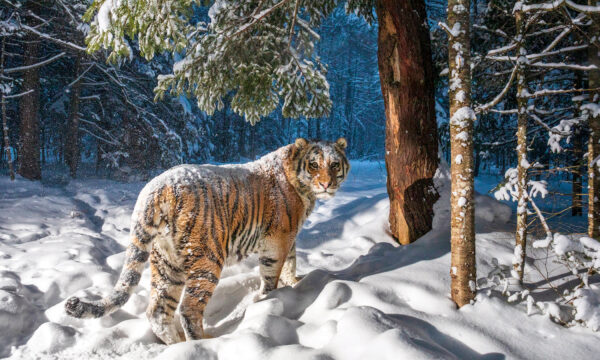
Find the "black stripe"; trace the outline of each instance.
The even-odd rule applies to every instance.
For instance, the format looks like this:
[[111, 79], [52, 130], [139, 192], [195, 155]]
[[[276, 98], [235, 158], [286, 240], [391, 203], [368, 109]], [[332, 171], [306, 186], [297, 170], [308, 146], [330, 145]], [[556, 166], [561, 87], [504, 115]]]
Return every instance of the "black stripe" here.
[[265, 266], [270, 267], [277, 262], [277, 259], [272, 258], [264, 256], [259, 258], [259, 262], [260, 264]]
[[141, 275], [138, 271], [132, 270], [125, 270], [120, 276], [119, 282], [127, 286], [137, 285], [138, 284], [141, 277]]
[[182, 270], [181, 268], [173, 264], [164, 257], [163, 254], [153, 249], [153, 254], [154, 252], [155, 257], [157, 257], [160, 262], [160, 264], [165, 265], [172, 271], [177, 272], [181, 272]]
[[[211, 222], [212, 233], [211, 237], [216, 250], [217, 255], [222, 259], [224, 259], [223, 253], [219, 239], [217, 235], [219, 233], [216, 231], [217, 221], [221, 220], [223, 215], [221, 212], [222, 206], [219, 201], [215, 193], [214, 188], [212, 192], [213, 210], [213, 218]], [[224, 223], [220, 223], [222, 229], [224, 227]]]
[[157, 264], [156, 260], [152, 256], [151, 261], [151, 262], [155, 267], [159, 275], [163, 281], [170, 285], [184, 285], [184, 282], [173, 278], [166, 272], [166, 270]]
[[281, 195], [281, 198], [285, 206], [286, 210], [286, 214], [288, 218], [288, 221], [291, 227], [292, 224], [292, 216], [291, 211], [287, 198], [284, 193], [279, 182], [276, 182], [276, 186]]
[[176, 303], [180, 302], [173, 297], [166, 293], [164, 293], [163, 295], [162, 293], [162, 298], [166, 300], [171, 301]]
[[145, 263], [147, 260], [149, 256], [149, 252], [141, 249], [136, 246], [136, 245], [132, 243], [132, 244], [129, 245], [128, 249], [129, 255], [126, 260], [126, 264], [130, 264], [136, 262], [141, 263]]
[[204, 290], [200, 287], [186, 287], [186, 293], [191, 296], [195, 298], [200, 302], [204, 304], [208, 303], [208, 299], [212, 296], [212, 292], [207, 290]]
[[124, 291], [115, 291], [110, 294], [110, 295], [108, 299], [110, 304], [117, 306], [121, 306], [125, 304], [128, 300], [130, 295], [128, 292]]
[[219, 278], [211, 272], [206, 270], [202, 270], [197, 272], [193, 275], [195, 275], [197, 279], [201, 279], [206, 280], [214, 284], [218, 284]]
[[206, 247], [204, 252], [203, 253], [205, 258], [214, 263], [220, 268], [222, 268], [223, 264], [223, 261], [216, 256], [214, 254], [210, 249]]
[[233, 186], [235, 194], [234, 202], [232, 208], [232, 217], [235, 217], [236, 212], [238, 208], [239, 202], [239, 195], [240, 195], [237, 183], [233, 178], [231, 182]]
[[183, 247], [187, 245], [190, 234], [197, 221], [200, 205], [200, 201], [198, 192], [196, 188], [191, 188], [194, 199], [194, 206], [192, 212], [192, 217], [188, 221], [185, 227], [183, 236], [179, 245], [183, 248]]
[[152, 240], [154, 236], [148, 233], [143, 227], [143, 225], [138, 222], [135, 226], [134, 231], [135, 235], [139, 241], [143, 244], [147, 244], [148, 243]]
[[258, 235], [258, 233], [253, 233], [248, 236], [248, 240], [245, 245], [244, 250], [244, 254], [249, 254], [254, 248]]
[[250, 239], [252, 227], [252, 224], [254, 220], [254, 210], [255, 206], [254, 201], [254, 193], [253, 191], [246, 195], [246, 203], [249, 203], [251, 209], [247, 213], [249, 217], [246, 218], [243, 229], [243, 235], [240, 240], [240, 244], [237, 246], [241, 248], [245, 246]]

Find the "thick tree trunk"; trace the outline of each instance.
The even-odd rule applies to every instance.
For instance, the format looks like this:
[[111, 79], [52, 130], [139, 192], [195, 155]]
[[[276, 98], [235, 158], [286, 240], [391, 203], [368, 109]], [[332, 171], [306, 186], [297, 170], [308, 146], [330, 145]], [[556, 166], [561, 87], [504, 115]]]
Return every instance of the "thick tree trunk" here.
[[[590, 133], [588, 143], [588, 236], [600, 240], [600, 172], [597, 163], [593, 163], [600, 154], [600, 117], [590, 114], [588, 121], [589, 123]], [[598, 54], [600, 50], [600, 42], [597, 37], [596, 40], [589, 48], [588, 53], [588, 58], [590, 65], [595, 65], [600, 68], [600, 58]], [[593, 89], [600, 87], [600, 70], [589, 70], [589, 88]], [[600, 26], [598, 17], [594, 17], [590, 31], [591, 35], [600, 33]], [[593, 92], [590, 96], [590, 100], [596, 104], [600, 100], [600, 94]], [[597, 0], [588, 0], [590, 5], [597, 5]]]
[[[523, 95], [527, 92], [526, 73], [526, 51], [521, 41], [518, 46], [516, 51], [518, 55], [517, 66], [517, 103], [518, 111], [517, 134], [517, 185], [518, 199], [515, 249], [513, 263], [513, 269], [517, 279], [521, 285], [523, 281], [524, 266], [526, 254], [527, 232], [527, 206], [528, 202], [527, 179], [527, 174], [529, 166], [527, 159], [527, 98]], [[524, 13], [516, 10], [515, 15], [516, 26], [518, 35], [524, 42]]]
[[81, 87], [81, 83], [78, 78], [81, 69], [81, 57], [77, 55], [75, 62], [75, 81], [71, 87], [71, 91], [70, 112], [68, 122], [68, 130], [65, 159], [70, 170], [70, 174], [72, 178], [76, 177], [80, 157], [79, 142], [79, 108]]
[[[14, 181], [15, 177], [12, 161], [12, 156], [10, 148], [10, 143], [8, 131], [9, 131], [7, 123], [6, 106], [6, 101], [4, 91], [0, 89], [0, 101], [2, 121], [3, 134], [4, 142], [4, 147], [6, 159], [8, 165], [11, 181]], [[5, 51], [6, 35], [2, 39], [1, 51], [0, 60], [0, 75], [4, 75], [5, 61]]]
[[[34, 67], [23, 72], [23, 77], [22, 90], [25, 91], [33, 90], [20, 98], [20, 114], [21, 122], [20, 133], [19, 172], [21, 176], [31, 180], [37, 180], [41, 179], [40, 157], [39, 136], [39, 93], [40, 89], [39, 78], [39, 67]], [[24, 66], [32, 65], [37, 63], [40, 44], [37, 38], [31, 35], [27, 35], [25, 39], [24, 52]]]
[[470, 42], [470, 0], [448, 0], [448, 27], [453, 30], [453, 35], [449, 35], [448, 41], [450, 84], [449, 88], [450, 110], [451, 170], [451, 289], [451, 296], [454, 302], [460, 307], [474, 300], [476, 292], [475, 282], [476, 278], [474, 213], [474, 183], [473, 170], [474, 166], [473, 147], [473, 130], [475, 115], [471, 107]]
[[437, 127], [434, 109], [434, 88], [429, 32], [426, 17], [424, 0], [378, 0], [376, 9], [379, 22], [378, 47], [378, 60], [381, 88], [385, 104], [386, 120], [386, 166], [388, 175], [387, 186], [390, 202], [389, 226], [392, 236], [403, 245], [414, 241], [431, 229], [433, 216], [433, 204], [439, 197], [433, 185], [433, 177], [438, 166], [437, 147]]

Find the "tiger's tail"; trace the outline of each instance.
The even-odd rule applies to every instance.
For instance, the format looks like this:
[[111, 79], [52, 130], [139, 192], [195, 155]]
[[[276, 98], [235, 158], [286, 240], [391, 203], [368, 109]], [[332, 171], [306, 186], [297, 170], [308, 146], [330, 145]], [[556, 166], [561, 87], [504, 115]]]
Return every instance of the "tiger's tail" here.
[[148, 259], [152, 241], [152, 236], [147, 233], [140, 224], [137, 224], [132, 232], [132, 241], [126, 251], [126, 260], [119, 278], [111, 293], [107, 296], [97, 301], [84, 301], [77, 297], [72, 297], [67, 300], [65, 304], [65, 310], [68, 315], [78, 318], [98, 318], [113, 313], [126, 303], [129, 299], [131, 294], [140, 281], [141, 276], [145, 263]]

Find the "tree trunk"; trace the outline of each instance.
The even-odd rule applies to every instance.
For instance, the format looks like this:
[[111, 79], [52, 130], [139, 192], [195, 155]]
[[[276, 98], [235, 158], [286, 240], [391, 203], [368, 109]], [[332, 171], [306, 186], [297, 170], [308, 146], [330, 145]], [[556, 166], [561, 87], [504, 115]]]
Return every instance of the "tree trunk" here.
[[430, 41], [426, 18], [425, 5], [423, 0], [406, 0], [402, 1], [378, 0], [376, 8], [379, 21], [378, 44], [378, 61], [381, 87], [385, 105], [386, 121], [386, 167], [388, 175], [387, 186], [390, 203], [389, 225], [392, 236], [403, 245], [412, 242], [431, 230], [433, 215], [433, 205], [439, 196], [433, 185], [433, 177], [438, 166], [437, 147], [437, 127], [434, 109], [434, 91]]
[[582, 216], [582, 178], [581, 174], [582, 168], [583, 146], [581, 130], [579, 127], [575, 129], [573, 139], [573, 148], [574, 160], [575, 166], [573, 170], [572, 183], [572, 216]]
[[[588, 236], [600, 240], [600, 172], [598, 166], [594, 161], [600, 154], [600, 116], [594, 116], [591, 112], [588, 119], [589, 123], [590, 133], [588, 143]], [[588, 60], [590, 65], [595, 65], [600, 69], [600, 58], [598, 54], [600, 50], [600, 43], [597, 37], [595, 42], [589, 47], [588, 54]], [[592, 89], [600, 87], [600, 70], [589, 70], [589, 82], [588, 86]], [[591, 35], [600, 33], [600, 26], [598, 17], [594, 15], [590, 31]], [[593, 92], [590, 96], [590, 100], [595, 103], [599, 101], [600, 94]], [[597, 5], [597, 0], [588, 0], [589, 5]]]
[[[39, 92], [40, 88], [39, 77], [39, 66], [23, 71], [23, 80], [22, 91], [34, 90], [20, 98], [20, 111], [21, 125], [20, 129], [19, 174], [25, 178], [32, 180], [41, 180], [39, 133]], [[30, 34], [25, 37], [24, 52], [24, 66], [32, 65], [37, 63], [40, 43], [36, 37]]]
[[77, 55], [75, 62], [75, 81], [71, 87], [71, 92], [70, 111], [68, 123], [68, 130], [65, 159], [70, 170], [70, 174], [72, 178], [76, 177], [80, 157], [79, 142], [79, 108], [81, 87], [81, 83], [78, 78], [81, 68], [81, 56]]
[[527, 159], [527, 99], [524, 94], [527, 92], [526, 71], [526, 51], [523, 44], [524, 38], [524, 26], [525, 28], [524, 14], [521, 10], [515, 12], [516, 29], [518, 36], [522, 39], [517, 48], [516, 52], [518, 57], [517, 62], [517, 106], [518, 110], [517, 133], [517, 191], [518, 203], [517, 214], [516, 237], [513, 265], [514, 274], [516, 274], [516, 278], [522, 285], [526, 253], [527, 231], [527, 205], [528, 201], [527, 180], [527, 174], [529, 166]]
[[315, 135], [317, 139], [321, 139], [321, 122], [319, 117], [317, 120], [316, 118], [316, 135]]
[[481, 156], [480, 151], [478, 148], [478, 146], [475, 146], [474, 156], [475, 158], [474, 173], [474, 177], [477, 177], [479, 174], [479, 170], [481, 162]]
[[[8, 131], [9, 131], [7, 123], [6, 106], [6, 101], [4, 92], [3, 87], [0, 91], [0, 97], [1, 111], [3, 130], [4, 141], [4, 145], [6, 160], [8, 165], [10, 177], [11, 181], [14, 181], [15, 177], [12, 161], [12, 156], [10, 148], [10, 143]], [[5, 52], [5, 48], [6, 36], [2, 36], [2, 40], [0, 60], [0, 75], [4, 76]]]
[[451, 170], [451, 296], [454, 302], [460, 307], [474, 300], [476, 292], [475, 284], [476, 276], [474, 216], [474, 184], [473, 169], [474, 165], [473, 150], [473, 130], [475, 115], [471, 107], [470, 42], [470, 0], [448, 0], [448, 25], [450, 29], [454, 29], [454, 36], [450, 35], [448, 43], [450, 83], [449, 89], [450, 109]]

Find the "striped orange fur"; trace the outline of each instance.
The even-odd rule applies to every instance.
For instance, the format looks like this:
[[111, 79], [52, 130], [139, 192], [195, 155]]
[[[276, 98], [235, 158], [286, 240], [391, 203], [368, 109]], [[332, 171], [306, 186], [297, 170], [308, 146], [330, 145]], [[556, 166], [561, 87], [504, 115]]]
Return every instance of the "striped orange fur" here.
[[[100, 317], [112, 313], [125, 303], [140, 279], [145, 262], [149, 259], [151, 272], [151, 292], [147, 315], [154, 333], [167, 344], [204, 337], [202, 323], [204, 310], [218, 282], [225, 261], [229, 258], [241, 259], [252, 253], [259, 253], [261, 284], [260, 293], [265, 294], [276, 288], [280, 277], [288, 284], [295, 284], [295, 239], [304, 221], [312, 210], [316, 199], [332, 197], [346, 177], [350, 167], [345, 155], [346, 141], [342, 137], [335, 142], [299, 139], [253, 162], [240, 165], [181, 165], [167, 171], [150, 181], [140, 193], [132, 215], [131, 242], [126, 252], [126, 259], [121, 275], [111, 294], [98, 301], [87, 302], [75, 297], [68, 299], [64, 308], [69, 315], [80, 318]], [[184, 334], [179, 333], [173, 321], [173, 317], [178, 305]]]

